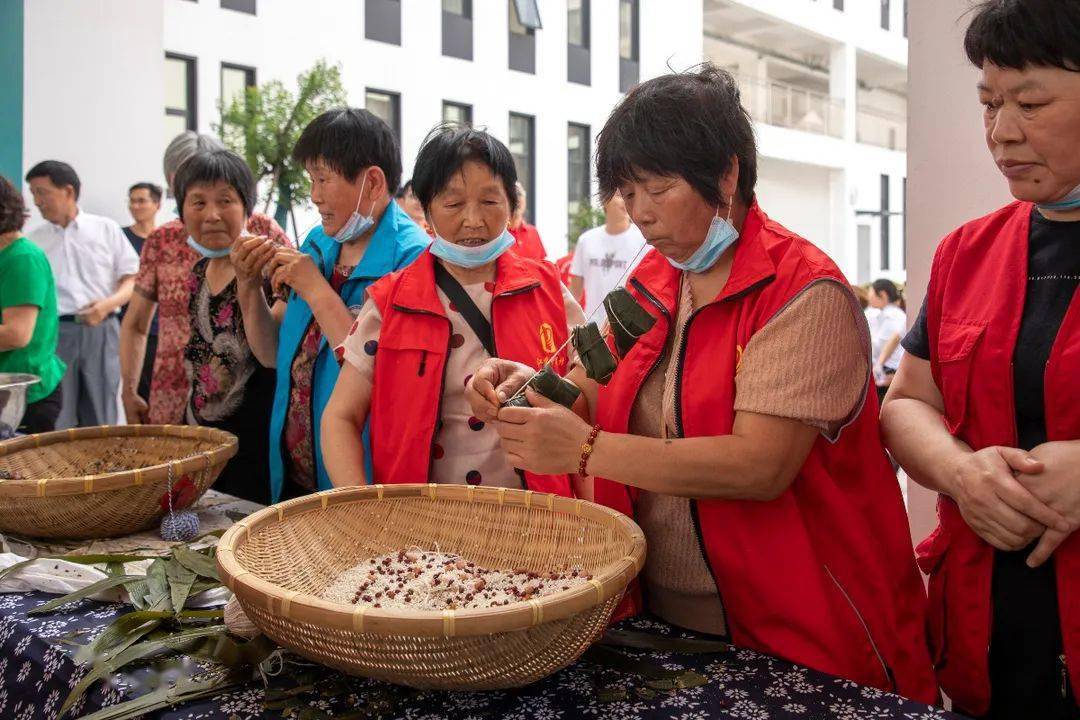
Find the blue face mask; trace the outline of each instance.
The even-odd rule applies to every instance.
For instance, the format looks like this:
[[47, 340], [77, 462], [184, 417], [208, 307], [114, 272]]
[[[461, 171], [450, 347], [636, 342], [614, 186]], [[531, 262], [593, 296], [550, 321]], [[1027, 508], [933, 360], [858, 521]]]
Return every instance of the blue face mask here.
[[190, 234], [187, 239], [187, 244], [204, 258], [212, 259], [225, 257], [230, 254], [231, 248], [212, 249], [204, 246], [197, 242]]
[[718, 260], [726, 250], [734, 244], [739, 237], [738, 231], [730, 222], [731, 205], [729, 205], [728, 219], [720, 218], [719, 213], [713, 218], [705, 239], [698, 249], [685, 261], [677, 261], [667, 257], [669, 263], [676, 268], [693, 273], [703, 273], [710, 269]]
[[1062, 199], [1056, 202], [1040, 204], [1037, 207], [1041, 210], [1064, 211], [1080, 209], [1080, 186], [1078, 186]]
[[[360, 202], [362, 198], [367, 176], [365, 176], [361, 186], [356, 208], [345, 225], [332, 236], [334, 240], [340, 243], [346, 243], [356, 239], [369, 230], [375, 223], [374, 217], [370, 214], [365, 216], [359, 213]], [[372, 202], [372, 212], [374, 207], [374, 199]]]
[[515, 240], [508, 230], [504, 230], [499, 236], [481, 245], [470, 247], [458, 245], [448, 241], [436, 233], [435, 238], [430, 246], [431, 253], [440, 259], [460, 267], [472, 269], [477, 268], [492, 262], [513, 246]]

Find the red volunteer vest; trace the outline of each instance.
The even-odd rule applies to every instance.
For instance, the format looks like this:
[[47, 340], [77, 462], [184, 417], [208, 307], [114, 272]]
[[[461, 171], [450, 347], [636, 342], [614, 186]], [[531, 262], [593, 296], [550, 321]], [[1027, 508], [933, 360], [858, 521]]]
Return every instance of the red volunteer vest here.
[[[376, 354], [370, 421], [370, 437], [375, 483], [429, 483], [434, 443], [441, 416], [441, 401], [444, 393], [446, 359], [451, 350], [451, 324], [438, 297], [434, 276], [435, 258], [426, 250], [410, 265], [377, 281], [368, 291], [383, 318]], [[540, 368], [567, 339], [567, 321], [561, 283], [554, 267], [506, 252], [496, 262], [496, 276], [490, 320], [499, 357]], [[533, 491], [571, 496], [568, 476], [547, 476], [525, 473], [526, 486]], [[567, 354], [563, 350], [552, 363], [555, 370], [561, 374], [566, 370]]]
[[[1031, 203], [1015, 202], [985, 217], [965, 224], [943, 240], [934, 259], [927, 295], [927, 326], [930, 340], [932, 373], [944, 399], [946, 427], [975, 450], [995, 445], [1017, 445], [1012, 362], [1022, 316], [1026, 287]], [[938, 506], [939, 526], [918, 548], [920, 567], [929, 574], [929, 634], [935, 666], [944, 691], [969, 713], [984, 714], [989, 708], [990, 694], [988, 650], [990, 644], [993, 549], [968, 527], [953, 500], [939, 495]], [[1080, 302], [1074, 296], [1055, 341], [1045, 371], [1045, 422], [1049, 441], [1080, 439]], [[1072, 686], [1080, 688], [1080, 535], [1074, 533], [1054, 555], [1063, 642]]]
[[[867, 380], [865, 405], [834, 444], [820, 437], [793, 483], [780, 497], [770, 502], [692, 500], [695, 526], [724, 605], [728, 630], [735, 643], [867, 685], [875, 686], [932, 704], [939, 698], [924, 639], [924, 589], [915, 564], [900, 488], [880, 442], [875, 391]], [[766, 217], [756, 203], [750, 208], [736, 248], [730, 279], [716, 300], [694, 312], [687, 324], [684, 345], [673, 356], [678, 364], [676, 420], [683, 437], [720, 436], [731, 433], [734, 419], [735, 381], [743, 351], [750, 339], [807, 286], [817, 282], [847, 282], [828, 256]], [[622, 360], [610, 384], [600, 391], [597, 416], [603, 430], [626, 433], [631, 408], [646, 377], [659, 360], [676, 314], [680, 273], [655, 251], [646, 256], [629, 281], [630, 291], [659, 321]], [[635, 491], [618, 482], [596, 479], [596, 500], [632, 515]]]

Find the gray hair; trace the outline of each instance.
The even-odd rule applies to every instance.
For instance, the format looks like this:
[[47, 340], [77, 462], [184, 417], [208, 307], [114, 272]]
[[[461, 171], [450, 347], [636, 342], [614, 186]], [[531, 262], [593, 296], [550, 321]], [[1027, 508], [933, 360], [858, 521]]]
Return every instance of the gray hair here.
[[166, 180], [171, 184], [173, 178], [181, 165], [197, 153], [226, 149], [222, 142], [212, 135], [202, 134], [189, 130], [178, 135], [170, 142], [165, 151], [163, 161], [163, 167]]

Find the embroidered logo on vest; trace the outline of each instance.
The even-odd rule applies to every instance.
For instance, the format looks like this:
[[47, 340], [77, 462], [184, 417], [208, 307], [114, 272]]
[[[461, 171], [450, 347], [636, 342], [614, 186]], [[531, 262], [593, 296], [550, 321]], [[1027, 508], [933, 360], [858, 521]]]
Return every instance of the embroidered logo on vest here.
[[742, 345], [736, 345], [736, 359], [735, 374], [737, 375], [741, 368], [743, 356], [744, 349]]
[[556, 352], [557, 348], [555, 341], [554, 330], [550, 323], [542, 322], [539, 328], [539, 337], [541, 349], [550, 356]]

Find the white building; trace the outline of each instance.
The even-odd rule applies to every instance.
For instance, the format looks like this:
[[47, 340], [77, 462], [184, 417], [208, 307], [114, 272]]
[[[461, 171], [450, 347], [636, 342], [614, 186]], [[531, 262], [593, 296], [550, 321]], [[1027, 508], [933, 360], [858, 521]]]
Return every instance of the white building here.
[[770, 216], [827, 250], [853, 282], [864, 283], [880, 277], [904, 280], [904, 199], [906, 191], [907, 59], [906, 0], [704, 0], [704, 56], [738, 76], [745, 104], [755, 121], [760, 150], [758, 196]]
[[[160, 159], [167, 140], [186, 127], [209, 133], [219, 118], [219, 100], [247, 83], [277, 79], [294, 88], [297, 75], [322, 58], [340, 65], [350, 104], [379, 113], [398, 130], [407, 180], [423, 137], [444, 118], [465, 118], [497, 135], [511, 147], [530, 193], [530, 211], [552, 258], [565, 254], [569, 207], [596, 193], [591, 161], [594, 137], [625, 88], [642, 79], [701, 62], [701, 0], [249, 0], [5, 0], [23, 29], [25, 95], [21, 159], [0, 158], [0, 171], [20, 175], [40, 159], [52, 158], [70, 161], [83, 178], [85, 209], [126, 220], [126, 188], [137, 180], [161, 180]], [[301, 234], [318, 219], [310, 210], [296, 217]]]

